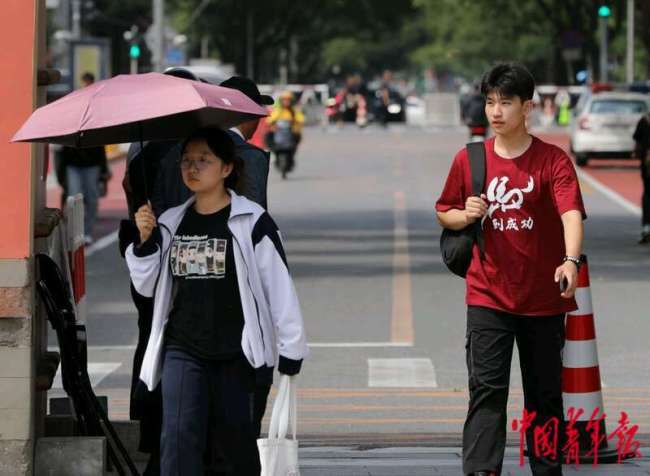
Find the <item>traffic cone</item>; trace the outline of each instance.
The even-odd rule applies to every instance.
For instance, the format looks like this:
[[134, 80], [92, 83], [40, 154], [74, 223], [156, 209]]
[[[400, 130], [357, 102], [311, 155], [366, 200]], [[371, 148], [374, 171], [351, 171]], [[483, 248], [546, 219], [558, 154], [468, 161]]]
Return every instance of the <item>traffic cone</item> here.
[[[594, 411], [598, 409], [594, 419], [595, 422], [605, 413], [602, 394], [593, 311], [588, 269], [587, 258], [583, 255], [578, 277], [575, 298], [578, 305], [578, 310], [567, 314], [566, 323], [566, 337], [563, 358], [562, 389], [565, 418], [567, 425], [571, 418], [570, 411], [578, 412], [582, 409], [582, 414], [576, 418], [574, 412], [574, 429], [578, 431], [579, 463], [594, 463], [596, 457], [598, 463], [611, 464], [619, 461], [618, 449], [608, 447], [605, 419], [600, 420], [599, 435], [604, 436], [598, 446], [598, 451], [594, 451], [591, 433], [587, 431], [587, 425]], [[628, 458], [634, 455], [624, 455], [623, 458]]]

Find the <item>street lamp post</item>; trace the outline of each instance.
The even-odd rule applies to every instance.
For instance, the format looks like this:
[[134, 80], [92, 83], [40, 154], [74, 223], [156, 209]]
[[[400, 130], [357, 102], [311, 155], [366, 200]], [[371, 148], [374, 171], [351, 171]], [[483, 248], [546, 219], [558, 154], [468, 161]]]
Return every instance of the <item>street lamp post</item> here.
[[635, 18], [634, 12], [635, 4], [634, 0], [627, 0], [627, 36], [626, 59], [626, 82], [629, 84], [634, 81], [634, 26]]
[[164, 45], [164, 20], [165, 16], [164, 9], [164, 0], [153, 0], [153, 17], [154, 39], [153, 64], [154, 70], [159, 72], [163, 70], [165, 60]]
[[81, 39], [81, 0], [72, 0], [72, 34], [73, 38], [77, 39]]
[[605, 84], [608, 80], [608, 41], [607, 22], [611, 12], [610, 8], [604, 4], [598, 9], [600, 34], [600, 81]]

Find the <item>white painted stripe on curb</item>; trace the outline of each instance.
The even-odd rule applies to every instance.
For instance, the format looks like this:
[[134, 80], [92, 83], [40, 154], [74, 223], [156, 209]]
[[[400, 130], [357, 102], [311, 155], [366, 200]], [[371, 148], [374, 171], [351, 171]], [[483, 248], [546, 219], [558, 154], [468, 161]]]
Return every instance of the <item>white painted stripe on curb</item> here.
[[596, 179], [586, 172], [577, 167], [576, 169], [578, 177], [586, 182], [591, 186], [610, 199], [632, 214], [639, 217], [642, 215], [641, 208], [619, 194]]
[[604, 412], [602, 393], [600, 392], [580, 393], [563, 393], [563, 402], [565, 418], [568, 422], [568, 410], [572, 407], [578, 410], [582, 409], [584, 411], [576, 421], [588, 421], [596, 408], [600, 408], [600, 413]]
[[85, 256], [88, 257], [92, 256], [95, 253], [104, 249], [117, 241], [118, 237], [118, 230], [115, 231], [97, 240], [85, 249]]
[[586, 368], [599, 366], [598, 360], [596, 340], [579, 341], [567, 340], [566, 339], [563, 354], [563, 363], [565, 368]]
[[576, 288], [575, 298], [578, 306], [578, 310], [570, 313], [571, 314], [580, 316], [593, 314], [592, 300], [591, 291], [589, 287], [583, 288]]
[[368, 387], [413, 388], [436, 388], [437, 384], [435, 372], [433, 365], [430, 359], [424, 358], [399, 358], [395, 359], [368, 359]]

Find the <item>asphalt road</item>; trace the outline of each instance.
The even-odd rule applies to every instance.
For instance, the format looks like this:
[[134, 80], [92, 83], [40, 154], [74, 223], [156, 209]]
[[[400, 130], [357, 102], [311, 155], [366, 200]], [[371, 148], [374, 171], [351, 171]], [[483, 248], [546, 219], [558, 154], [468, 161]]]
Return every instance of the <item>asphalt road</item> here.
[[[376, 128], [310, 129], [305, 132], [296, 170], [285, 182], [273, 171], [269, 186], [269, 209], [283, 233], [290, 267], [298, 289], [312, 352], [299, 377], [299, 433], [325, 439], [358, 435], [410, 435], [443, 433], [458, 439], [467, 407], [467, 387], [464, 354], [464, 282], [447, 272], [440, 260], [438, 245], [440, 230], [434, 219], [433, 204], [441, 189], [453, 156], [467, 138], [464, 129], [426, 129], [395, 126], [385, 130]], [[607, 173], [594, 164], [583, 174], [582, 187], [589, 217], [586, 223], [585, 253], [589, 255], [600, 364], [608, 423], [610, 428], [624, 409], [643, 434], [650, 431], [650, 347], [650, 296], [647, 277], [650, 266], [650, 248], [635, 245], [640, 223], [633, 204], [607, 191]], [[98, 394], [109, 395], [112, 418], [128, 419], [128, 396], [133, 348], [137, 338], [136, 314], [130, 300], [127, 269], [110, 237], [105, 248], [95, 246], [87, 260], [88, 329], [90, 370]], [[116, 177], [102, 206], [96, 236], [113, 233], [125, 208], [119, 185], [124, 164], [113, 163]], [[513, 360], [510, 419], [520, 416], [523, 404], [517, 358]], [[628, 176], [629, 187], [638, 187], [633, 170]]]

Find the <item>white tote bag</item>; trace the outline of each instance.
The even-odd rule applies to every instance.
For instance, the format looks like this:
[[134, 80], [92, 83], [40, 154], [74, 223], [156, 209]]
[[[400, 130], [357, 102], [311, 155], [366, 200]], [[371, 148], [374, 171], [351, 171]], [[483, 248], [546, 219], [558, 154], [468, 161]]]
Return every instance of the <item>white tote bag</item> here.
[[[296, 438], [297, 416], [296, 391], [295, 376], [280, 375], [278, 391], [273, 407], [267, 439], [257, 439], [261, 465], [261, 476], [300, 476], [298, 461], [298, 442]], [[287, 439], [287, 433], [290, 424], [291, 426], [293, 439]]]

